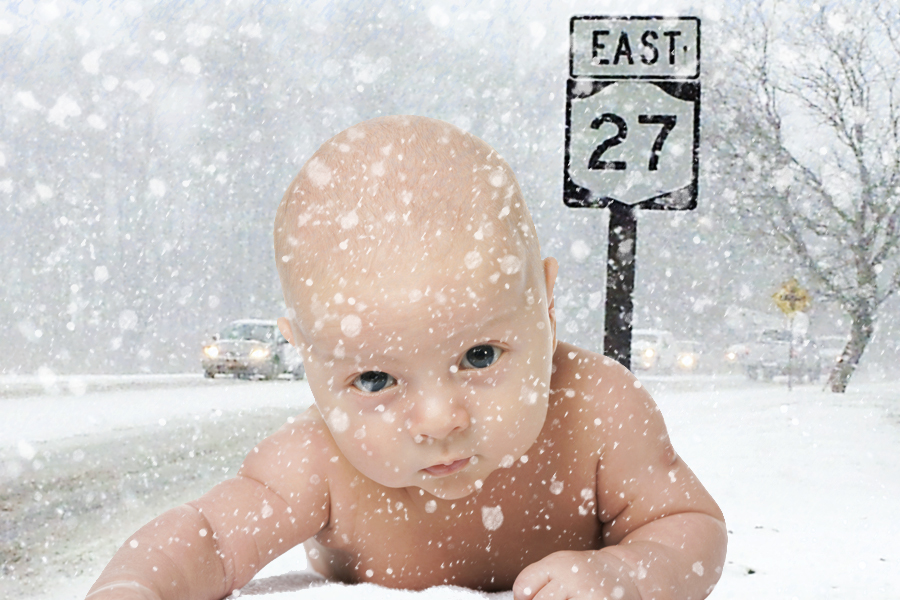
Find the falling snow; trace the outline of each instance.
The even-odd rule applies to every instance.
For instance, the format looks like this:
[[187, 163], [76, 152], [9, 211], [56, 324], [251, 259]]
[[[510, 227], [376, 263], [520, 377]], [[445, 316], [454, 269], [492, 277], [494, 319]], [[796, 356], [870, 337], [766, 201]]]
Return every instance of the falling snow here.
[[501, 506], [491, 507], [485, 506], [481, 508], [482, 522], [485, 528], [489, 531], [494, 531], [500, 528], [503, 523], [504, 518]]
[[[272, 215], [288, 181], [321, 141], [357, 121], [389, 113], [432, 115], [463, 127], [494, 145], [516, 173], [539, 232], [542, 254], [560, 259], [555, 304], [558, 337], [595, 350], [604, 347], [608, 210], [567, 210], [561, 200], [570, 15], [610, 13], [609, 2], [534, 3], [513, 12], [482, 2], [385, 5], [371, 12], [357, 0], [330, 2], [327, 8], [239, 2], [209, 7], [138, 0], [128, 2], [12, 3], [0, 12], [0, 130], [0, 258], [4, 267], [0, 343], [0, 484], [29, 490], [22, 501], [0, 494], [5, 520], [0, 530], [0, 587], [32, 581], [20, 596], [54, 600], [82, 597], [103, 560], [139, 524], [182, 496], [197, 477], [205, 485], [234, 470], [261, 433], [278, 426], [310, 395], [306, 382], [202, 381], [199, 352], [221, 325], [239, 317], [274, 318], [286, 314], [271, 244]], [[897, 397], [893, 387], [900, 374], [900, 303], [886, 288], [897, 281], [897, 251], [859, 253], [879, 257], [859, 278], [838, 252], [850, 242], [818, 233], [836, 229], [813, 199], [818, 181], [845, 216], [863, 188], [883, 195], [859, 230], [879, 243], [896, 223], [896, 191], [890, 184], [897, 151], [891, 139], [860, 151], [874, 183], [860, 186], [850, 158], [816, 118], [802, 117], [803, 102], [778, 97], [780, 133], [805, 164], [823, 168], [818, 180], [764, 144], [773, 141], [737, 126], [757, 113], [736, 61], [757, 57], [749, 30], [734, 36], [740, 3], [652, 0], [628, 9], [641, 14], [697, 14], [704, 22], [704, 73], [699, 204], [695, 212], [639, 211], [634, 326], [664, 330], [699, 348], [699, 367], [689, 374], [676, 367], [639, 373], [642, 385], [660, 399], [675, 444], [726, 511], [731, 542], [722, 582], [712, 597], [900, 598], [897, 574]], [[752, 382], [724, 354], [762, 328], [790, 328], [771, 296], [789, 277], [800, 277], [813, 295], [806, 332], [825, 353], [828, 337], [846, 345], [852, 319], [832, 292], [846, 289], [879, 307], [868, 344], [846, 394], [838, 398], [821, 391], [833, 357], [788, 393], [785, 378]], [[865, 26], [870, 3], [832, 12], [829, 3], [782, 3], [784, 12], [772, 30], [772, 63], [781, 75], [826, 55], [823, 36], [803, 41], [817, 14], [824, 14], [822, 33], [848, 41]], [[497, 232], [473, 222], [463, 260], [465, 269], [488, 269], [501, 284], [524, 269], [520, 258], [493, 248]], [[794, 193], [805, 245], [817, 254], [808, 261], [770, 234], [762, 211]], [[896, 88], [872, 91], [867, 107], [849, 106], [839, 120], [877, 140], [885, 127], [879, 101], [896, 96]], [[598, 490], [546, 474], [554, 503], [574, 496], [581, 516], [593, 510]], [[334, 216], [344, 235], [334, 246], [351, 253], [368, 233], [369, 214], [353, 210]], [[335, 185], [336, 167], [314, 159], [303, 174], [319, 190]], [[487, 193], [506, 198], [513, 182], [495, 162], [486, 167]], [[347, 302], [335, 321], [349, 344], [365, 327]], [[869, 68], [882, 69], [871, 81], [888, 81], [899, 70], [886, 42]], [[393, 147], [359, 176], [382, 182], [399, 150]], [[500, 505], [481, 507], [485, 530], [508, 527]], [[334, 432], [348, 431], [352, 416], [337, 408], [326, 415]], [[260, 575], [283, 575], [306, 560], [288, 557]], [[442, 200], [403, 191], [402, 205]], [[538, 396], [529, 382], [522, 382], [520, 400], [533, 404]], [[293, 254], [278, 258], [293, 265], [313, 264], [315, 258]], [[833, 286], [821, 286], [809, 269], [835, 277]], [[675, 470], [658, 474], [673, 485], [688, 475]], [[568, 389], [563, 398], [577, 411], [584, 401]], [[517, 458], [507, 454], [498, 463], [513, 474]], [[425, 286], [408, 291], [410, 303], [425, 299]], [[361, 131], [348, 132], [349, 144], [366, 144]], [[393, 424], [395, 412], [381, 404], [381, 419]], [[696, 562], [690, 571], [700, 577], [712, 568]], [[672, 142], [666, 149], [675, 157], [688, 149]], [[264, 504], [258, 517], [272, 518], [274, 507]], [[646, 182], [647, 173], [633, 172], [630, 183]], [[133, 450], [132, 464], [112, 459]], [[428, 499], [424, 511], [437, 514], [438, 503]], [[783, 92], [800, 80], [777, 80]]]
[[331, 409], [331, 410], [327, 417], [329, 428], [336, 432], [340, 433], [346, 431], [349, 426], [349, 415], [340, 408], [336, 408]]
[[361, 332], [362, 326], [362, 322], [359, 316], [354, 314], [350, 314], [342, 318], [340, 325], [341, 330], [343, 334], [350, 338], [355, 337]]

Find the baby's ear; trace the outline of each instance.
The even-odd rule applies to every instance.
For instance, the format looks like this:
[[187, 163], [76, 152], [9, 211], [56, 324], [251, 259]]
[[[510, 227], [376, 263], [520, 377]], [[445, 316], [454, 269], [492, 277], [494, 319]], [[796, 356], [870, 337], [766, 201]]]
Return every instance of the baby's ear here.
[[546, 291], [547, 295], [549, 316], [553, 341], [553, 349], [555, 353], [557, 343], [555, 309], [554, 287], [558, 272], [558, 263], [554, 257], [549, 257], [543, 260]]
[[283, 317], [277, 318], [277, 325], [280, 331], [286, 340], [292, 345], [296, 345], [293, 334], [291, 328], [289, 320]]

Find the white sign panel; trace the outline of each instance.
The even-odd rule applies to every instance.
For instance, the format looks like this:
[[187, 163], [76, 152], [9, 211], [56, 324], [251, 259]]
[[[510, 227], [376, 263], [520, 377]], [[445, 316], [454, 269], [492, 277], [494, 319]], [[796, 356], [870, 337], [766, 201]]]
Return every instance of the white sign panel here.
[[696, 207], [698, 168], [700, 90], [699, 75], [699, 21], [694, 18], [621, 18], [573, 17], [572, 24], [570, 66], [572, 77], [568, 82], [566, 123], [565, 200], [568, 205], [602, 207], [614, 202], [645, 208], [686, 210]]
[[666, 18], [644, 17], [611, 18], [597, 17], [574, 17], [571, 24], [570, 76], [576, 78], [695, 79], [699, 77], [700, 54], [699, 50], [699, 20], [695, 18]]

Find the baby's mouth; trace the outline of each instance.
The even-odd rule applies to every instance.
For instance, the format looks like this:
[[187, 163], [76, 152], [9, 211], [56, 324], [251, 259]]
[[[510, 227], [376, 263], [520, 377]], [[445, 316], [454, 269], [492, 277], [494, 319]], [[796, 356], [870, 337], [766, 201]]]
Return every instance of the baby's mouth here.
[[428, 467], [421, 470], [433, 476], [439, 477], [449, 475], [462, 469], [469, 464], [471, 457], [467, 457], [452, 462], [448, 464], [439, 464]]

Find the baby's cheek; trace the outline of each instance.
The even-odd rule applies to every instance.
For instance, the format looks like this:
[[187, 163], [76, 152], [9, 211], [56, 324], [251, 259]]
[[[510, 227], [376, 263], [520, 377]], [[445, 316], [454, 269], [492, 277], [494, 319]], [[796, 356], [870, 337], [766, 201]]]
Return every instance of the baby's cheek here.
[[398, 487], [409, 484], [408, 478], [412, 471], [417, 471], [412, 460], [414, 454], [402, 445], [397, 443], [392, 435], [391, 437], [370, 441], [366, 464], [372, 471], [373, 478], [390, 487]]
[[532, 381], [522, 386], [520, 390], [518, 399], [520, 403], [530, 406], [537, 404], [540, 398], [540, 389], [534, 386]]
[[334, 406], [323, 403], [319, 405], [319, 409], [326, 421], [328, 427], [332, 435], [344, 437], [351, 424], [351, 415], [340, 406]]
[[356, 419], [341, 436], [340, 446], [351, 463], [364, 474], [379, 481], [384, 481], [386, 474], [396, 467], [396, 460], [392, 459], [391, 449], [395, 444], [396, 436], [384, 432], [362, 419]]
[[407, 437], [398, 420], [394, 418], [389, 421], [380, 415], [367, 417], [354, 432], [354, 440], [359, 447], [364, 450], [366, 455], [377, 461], [397, 462], [397, 457], [403, 455], [404, 437]]
[[466, 406], [470, 413], [476, 414], [485, 409], [485, 408], [490, 402], [488, 398], [475, 387], [469, 386], [466, 391], [465, 396]]

